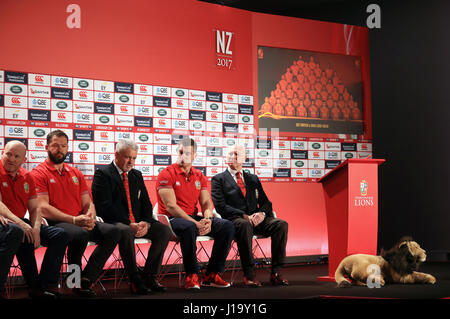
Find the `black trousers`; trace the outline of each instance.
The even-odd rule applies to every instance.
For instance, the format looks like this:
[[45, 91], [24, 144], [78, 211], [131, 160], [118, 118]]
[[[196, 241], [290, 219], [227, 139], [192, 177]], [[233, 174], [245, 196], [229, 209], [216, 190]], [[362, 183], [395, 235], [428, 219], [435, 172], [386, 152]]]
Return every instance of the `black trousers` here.
[[[143, 272], [143, 277], [145, 278], [149, 276], [155, 276], [160, 273], [164, 253], [171, 237], [171, 230], [165, 225], [158, 222], [151, 224], [147, 233], [143, 238], [151, 239], [151, 242]], [[120, 230], [121, 236], [119, 243], [119, 251], [126, 271], [131, 281], [137, 277], [137, 268], [135, 246], [134, 242], [135, 238], [134, 234], [129, 225], [121, 223], [115, 223], [114, 225]]]
[[10, 223], [5, 226], [5, 225], [0, 224], [0, 292], [4, 292], [5, 288], [5, 284], [14, 256], [19, 248], [21, 244], [24, 234], [23, 230], [19, 226], [15, 224]]
[[232, 220], [235, 227], [235, 239], [237, 243], [242, 267], [245, 276], [249, 279], [254, 279], [255, 275], [254, 264], [254, 260], [252, 250], [252, 239], [254, 234], [262, 235], [271, 238], [272, 271], [273, 272], [279, 272], [285, 261], [288, 227], [288, 223], [283, 220], [277, 218], [267, 217], [260, 224], [255, 227], [248, 221], [243, 218], [237, 218]]
[[[44, 255], [39, 275], [36, 261], [34, 244], [30, 243], [25, 239], [21, 244], [16, 254], [17, 259], [21, 268], [22, 273], [28, 286], [32, 288], [39, 288], [45, 290], [50, 287], [57, 288], [58, 278], [68, 242], [68, 237], [65, 231], [59, 227], [41, 225], [40, 234], [41, 245], [47, 248]], [[29, 224], [30, 224], [29, 220], [25, 219], [23, 220]]]
[[[234, 228], [231, 222], [225, 219], [216, 218], [212, 220], [211, 232], [205, 235], [213, 237], [214, 241], [210, 259], [208, 264], [206, 272], [209, 273], [213, 272], [220, 273], [224, 271], [225, 262], [228, 255], [231, 244], [234, 234]], [[183, 259], [183, 263], [186, 274], [198, 274], [199, 269], [196, 252], [197, 252], [196, 238], [198, 235], [198, 230], [196, 226], [193, 222], [180, 218], [170, 218], [172, 229], [179, 238]], [[193, 218], [200, 220], [201, 217], [194, 216]]]
[[82, 277], [88, 279], [94, 283], [101, 273], [106, 262], [114, 250], [121, 237], [120, 230], [112, 224], [97, 222], [95, 223], [95, 227], [90, 231], [84, 229], [76, 225], [62, 222], [60, 223], [52, 223], [53, 225], [64, 229], [68, 236], [68, 241], [67, 256], [69, 264], [78, 264], [81, 269], [82, 261], [82, 257], [89, 241], [96, 242], [97, 246], [92, 253], [85, 267], [82, 272]]

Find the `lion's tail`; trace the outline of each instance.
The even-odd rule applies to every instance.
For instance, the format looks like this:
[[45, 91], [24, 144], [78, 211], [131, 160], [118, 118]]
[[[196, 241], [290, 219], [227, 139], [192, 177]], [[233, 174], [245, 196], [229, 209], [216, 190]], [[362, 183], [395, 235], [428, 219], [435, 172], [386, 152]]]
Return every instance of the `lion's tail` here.
[[337, 283], [337, 287], [340, 288], [348, 286], [352, 285], [351, 284], [351, 282], [347, 279], [345, 278], [346, 272], [345, 268], [345, 264], [342, 260], [341, 262], [337, 268], [335, 274], [335, 280]]

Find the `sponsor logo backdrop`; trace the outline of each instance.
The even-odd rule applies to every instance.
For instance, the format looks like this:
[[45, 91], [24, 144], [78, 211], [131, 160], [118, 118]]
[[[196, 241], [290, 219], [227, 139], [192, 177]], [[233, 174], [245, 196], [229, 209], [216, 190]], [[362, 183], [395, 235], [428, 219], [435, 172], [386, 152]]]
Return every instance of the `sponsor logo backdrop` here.
[[122, 138], [132, 138], [140, 147], [135, 167], [142, 172], [146, 180], [153, 180], [164, 167], [176, 161], [176, 144], [183, 135], [194, 137], [198, 144], [198, 156], [194, 163], [209, 179], [226, 168], [226, 148], [237, 143], [247, 146], [247, 161], [244, 165], [245, 169], [257, 175], [264, 181], [291, 181], [306, 182], [315, 181], [348, 158], [364, 158], [372, 155], [372, 141], [343, 138], [330, 138], [279, 136], [271, 132], [259, 132], [255, 122], [255, 111], [253, 96], [224, 92], [212, 92], [194, 88], [163, 87], [156, 84], [125, 83], [120, 81], [91, 79], [56, 75], [0, 70], [0, 150], [11, 139], [21, 139], [28, 147], [28, 161], [25, 167], [30, 170], [45, 159], [47, 155], [45, 150], [46, 136], [51, 130], [62, 129], [68, 134], [70, 151], [67, 161], [80, 169], [87, 178], [92, 179], [96, 166], [109, 164], [113, 160], [115, 143]]

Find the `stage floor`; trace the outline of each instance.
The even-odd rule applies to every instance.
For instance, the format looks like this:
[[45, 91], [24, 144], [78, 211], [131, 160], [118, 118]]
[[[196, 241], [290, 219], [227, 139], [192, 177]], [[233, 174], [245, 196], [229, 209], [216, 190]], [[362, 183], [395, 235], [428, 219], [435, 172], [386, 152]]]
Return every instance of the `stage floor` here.
[[[162, 282], [169, 290], [164, 293], [157, 293], [147, 296], [136, 296], [129, 293], [127, 282], [122, 282], [118, 289], [114, 291], [114, 280], [102, 280], [107, 291], [106, 295], [98, 285], [94, 288], [98, 294], [97, 300], [142, 299], [160, 300], [164, 299], [203, 300], [251, 300], [255, 301], [270, 300], [277, 301], [299, 299], [412, 299], [435, 299], [450, 298], [450, 262], [427, 262], [421, 266], [420, 271], [432, 274], [437, 278], [437, 283], [433, 285], [426, 285], [422, 284], [408, 285], [401, 284], [389, 285], [379, 288], [371, 288], [354, 286], [346, 288], [336, 288], [336, 282], [319, 282], [316, 277], [328, 275], [328, 264], [288, 265], [283, 269], [283, 276], [290, 281], [290, 285], [285, 287], [275, 287], [270, 285], [269, 278], [269, 269], [258, 269], [256, 278], [264, 284], [260, 288], [248, 288], [243, 286], [242, 279], [242, 272], [239, 271], [233, 286], [225, 289], [211, 288], [203, 288], [198, 291], [188, 291], [178, 286], [178, 276], [174, 275], [166, 276]], [[26, 289], [16, 286], [11, 299], [22, 299], [27, 298]], [[78, 299], [70, 290], [63, 290], [65, 299], [69, 300]], [[228, 281], [231, 277], [231, 272], [226, 271], [222, 277]]]

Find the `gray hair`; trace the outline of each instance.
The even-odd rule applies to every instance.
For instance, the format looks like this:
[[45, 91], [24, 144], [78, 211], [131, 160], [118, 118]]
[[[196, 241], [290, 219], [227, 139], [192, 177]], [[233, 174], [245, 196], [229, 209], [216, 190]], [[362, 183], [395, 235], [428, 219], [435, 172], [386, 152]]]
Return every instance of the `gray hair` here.
[[115, 151], [118, 153], [120, 153], [120, 152], [131, 148], [132, 149], [135, 151], [138, 151], [138, 146], [133, 140], [129, 139], [121, 139], [116, 145]]

